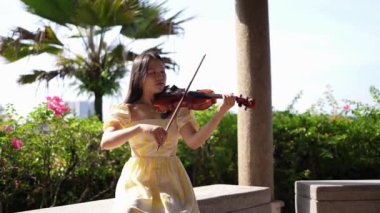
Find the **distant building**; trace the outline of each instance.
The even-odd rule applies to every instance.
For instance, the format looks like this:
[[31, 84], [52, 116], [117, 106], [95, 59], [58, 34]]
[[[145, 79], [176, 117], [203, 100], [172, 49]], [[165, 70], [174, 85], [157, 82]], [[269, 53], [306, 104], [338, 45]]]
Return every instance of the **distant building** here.
[[70, 107], [72, 114], [79, 118], [88, 117], [90, 117], [94, 115], [95, 113], [94, 106], [94, 102], [92, 101], [76, 101], [74, 102], [67, 102], [67, 105]]

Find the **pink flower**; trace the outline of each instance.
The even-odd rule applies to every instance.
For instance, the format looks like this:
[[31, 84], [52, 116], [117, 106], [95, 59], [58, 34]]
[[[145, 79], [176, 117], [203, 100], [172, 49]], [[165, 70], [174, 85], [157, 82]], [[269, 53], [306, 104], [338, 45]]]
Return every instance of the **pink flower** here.
[[47, 104], [47, 108], [53, 111], [56, 116], [59, 116], [64, 113], [69, 111], [70, 110], [69, 106], [65, 105], [61, 98], [57, 97], [58, 96], [51, 97], [46, 97], [46, 98], [48, 102]]
[[9, 125], [3, 124], [2, 128], [4, 131], [5, 132], [9, 132], [13, 131], [13, 128]]
[[13, 148], [17, 150], [21, 148], [23, 146], [23, 142], [19, 139], [15, 138], [14, 137], [11, 141]]
[[350, 110], [350, 106], [347, 104], [343, 106], [343, 109], [347, 111]]
[[51, 101], [56, 102], [60, 102], [63, 100], [57, 96], [52, 96], [54, 97], [47, 96], [46, 99], [50, 102]]
[[52, 99], [53, 101], [58, 103], [62, 102], [62, 99], [57, 96], [54, 96]]

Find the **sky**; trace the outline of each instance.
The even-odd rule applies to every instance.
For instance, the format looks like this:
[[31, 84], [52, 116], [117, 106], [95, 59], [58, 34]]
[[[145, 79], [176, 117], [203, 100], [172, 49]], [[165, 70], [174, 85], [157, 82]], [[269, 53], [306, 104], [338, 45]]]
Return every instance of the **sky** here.
[[[379, 56], [380, 44], [380, 15], [376, 9], [380, 7], [380, 2], [369, 0], [321, 0], [317, 1], [307, 0], [269, 0], [269, 21], [271, 54], [272, 102], [274, 110], [284, 110], [292, 101], [294, 97], [302, 91], [302, 96], [294, 107], [300, 112], [305, 111], [318, 101], [329, 88], [342, 107], [345, 103], [344, 99], [372, 103], [369, 91], [370, 85], [380, 89], [380, 60]], [[186, 88], [203, 55], [207, 55], [190, 89], [212, 89], [217, 93], [233, 93], [237, 95], [235, 21], [235, 0], [194, 0], [190, 1], [168, 0], [165, 5], [173, 13], [184, 8], [183, 17], [195, 17], [183, 25], [184, 34], [177, 36], [167, 36], [155, 41], [137, 41], [129, 44], [137, 53], [153, 43], [164, 42], [165, 51], [173, 52], [172, 57], [181, 66], [178, 73], [168, 72], [167, 84]], [[69, 86], [70, 81], [52, 80], [48, 89], [44, 84], [18, 85], [16, 81], [19, 75], [28, 73], [33, 69], [39, 68], [50, 69], [55, 63], [47, 55], [37, 58], [28, 58], [10, 65], [0, 60], [0, 105], [12, 103], [20, 114], [28, 113], [48, 96], [61, 96], [65, 101], [88, 100], [86, 95], [77, 96], [75, 89]], [[28, 14], [18, 0], [0, 0], [0, 35], [9, 35], [11, 29], [18, 25], [30, 30], [35, 30], [42, 26], [43, 21], [38, 17]], [[105, 118], [110, 106], [122, 101], [126, 93], [128, 82], [128, 75], [122, 82], [122, 89], [119, 94], [104, 99], [103, 109]]]

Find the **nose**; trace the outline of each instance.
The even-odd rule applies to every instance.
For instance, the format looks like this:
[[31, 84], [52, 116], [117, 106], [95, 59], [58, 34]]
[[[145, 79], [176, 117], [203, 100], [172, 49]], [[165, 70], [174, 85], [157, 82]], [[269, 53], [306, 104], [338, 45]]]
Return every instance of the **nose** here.
[[158, 72], [158, 74], [157, 72], [155, 76], [156, 78], [157, 79], [161, 80], [166, 78], [166, 73], [164, 72]]

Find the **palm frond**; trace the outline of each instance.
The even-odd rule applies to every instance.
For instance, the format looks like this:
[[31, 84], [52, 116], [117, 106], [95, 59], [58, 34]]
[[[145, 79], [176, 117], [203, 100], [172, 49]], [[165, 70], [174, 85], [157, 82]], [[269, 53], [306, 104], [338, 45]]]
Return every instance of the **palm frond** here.
[[61, 47], [57, 47], [46, 43], [34, 43], [36, 44], [30, 43], [23, 43], [22, 41], [7, 37], [1, 37], [0, 40], [0, 55], [6, 59], [7, 61], [12, 62], [16, 61], [30, 55], [36, 55], [44, 53], [48, 53], [56, 55], [62, 52], [63, 51]]
[[61, 25], [65, 25], [68, 23], [75, 23], [76, 11], [75, 9], [77, 0], [21, 0], [26, 6], [28, 11], [36, 15], [47, 19], [57, 23]]
[[41, 70], [33, 70], [33, 73], [31, 74], [20, 75], [19, 79], [16, 81], [20, 84], [29, 84], [33, 83], [37, 81], [46, 81], [47, 83], [51, 80], [56, 77], [60, 77], [63, 78], [67, 75], [74, 71], [73, 67], [64, 67], [61, 69], [49, 71]]
[[139, 39], [153, 38], [157, 38], [164, 35], [173, 35], [183, 33], [183, 29], [179, 25], [193, 18], [189, 18], [180, 20], [179, 19], [183, 12], [183, 10], [179, 11], [174, 15], [166, 19], [163, 18], [164, 13], [160, 8], [161, 5], [158, 6], [146, 5], [141, 11], [141, 16], [138, 16], [135, 21], [131, 24], [123, 25], [120, 33], [130, 38]]
[[36, 82], [40, 77], [41, 76], [46, 74], [46, 71], [40, 70], [33, 70], [33, 72], [34, 73], [30, 74], [21, 75], [17, 81], [20, 84], [30, 84]]
[[63, 46], [62, 42], [58, 39], [55, 33], [50, 26], [44, 26], [44, 30], [42, 31], [38, 29], [35, 33], [32, 32], [25, 29], [21, 27], [17, 27], [13, 32], [14, 37], [17, 37], [17, 40], [31, 40], [35, 42], [36, 43], [42, 43], [53, 44], [61, 46]]
[[106, 27], [129, 24], [133, 22], [138, 14], [140, 5], [138, 0], [61, 0], [22, 0], [22, 1], [30, 12], [34, 14], [64, 26], [71, 24], [84, 27], [89, 26], [95, 26]]

